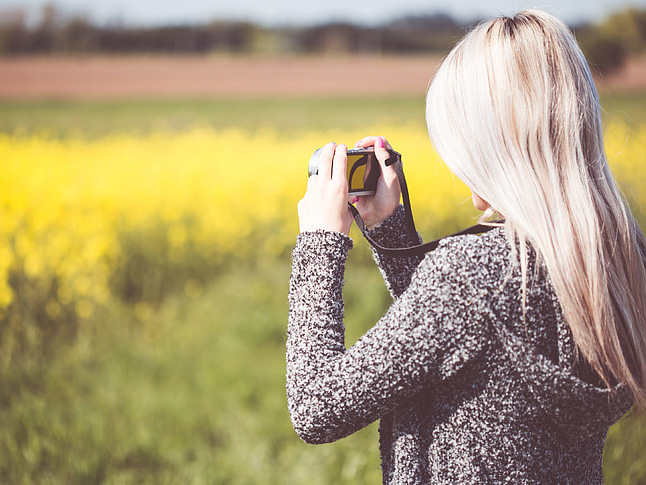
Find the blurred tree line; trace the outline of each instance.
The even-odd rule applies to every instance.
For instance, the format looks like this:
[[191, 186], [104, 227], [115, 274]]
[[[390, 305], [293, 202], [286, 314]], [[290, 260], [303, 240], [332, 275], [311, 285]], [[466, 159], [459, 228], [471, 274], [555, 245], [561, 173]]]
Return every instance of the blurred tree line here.
[[[404, 17], [376, 26], [368, 26], [339, 22], [307, 27], [267, 27], [244, 21], [216, 21], [200, 24], [141, 27], [118, 25], [98, 25], [82, 15], [64, 15], [52, 4], [42, 8], [38, 21], [30, 21], [27, 11], [20, 7], [0, 11], [0, 56], [51, 55], [74, 55], [144, 53], [200, 54], [218, 52], [237, 54], [251, 53], [256, 54], [373, 54], [446, 53], [472, 24], [460, 24], [446, 14], [421, 15]], [[632, 8], [614, 13], [600, 23], [572, 26], [593, 68], [605, 74], [621, 67], [628, 56], [642, 54], [646, 48], [646, 9]]]

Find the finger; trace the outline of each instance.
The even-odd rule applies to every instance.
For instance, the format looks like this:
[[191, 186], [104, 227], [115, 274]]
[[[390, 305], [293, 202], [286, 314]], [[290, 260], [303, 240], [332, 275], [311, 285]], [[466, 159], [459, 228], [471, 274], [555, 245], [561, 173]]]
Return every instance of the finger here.
[[314, 174], [316, 175], [312, 175], [308, 178], [306, 191], [304, 197], [308, 197], [312, 195], [316, 188], [318, 181], [318, 175]]
[[374, 144], [375, 155], [382, 165], [385, 167], [385, 162], [391, 155], [390, 149], [391, 151], [392, 149], [390, 145], [384, 137], [376, 137]]
[[387, 149], [392, 150], [392, 148], [390, 144], [385, 137], [381, 136], [368, 136], [359, 140], [355, 143], [355, 147], [359, 148], [360, 147], [362, 148], [374, 146], [380, 138], [384, 141], [384, 144]]
[[335, 152], [334, 157], [332, 168], [332, 178], [335, 182], [340, 183], [346, 183], [347, 163], [347, 147], [342, 144], [337, 147]]
[[329, 143], [324, 146], [319, 159], [319, 165], [318, 174], [322, 180], [329, 180], [332, 175], [332, 162], [336, 147], [336, 143]]
[[374, 144], [378, 137], [376, 136], [368, 136], [359, 140], [355, 143], [355, 147], [358, 148], [363, 148], [370, 147], [374, 146]]
[[390, 158], [392, 148], [388, 142], [384, 137], [377, 137], [374, 143], [375, 153], [376, 158], [379, 162], [381, 168], [382, 174], [387, 181], [390, 181], [397, 177], [395, 169], [393, 165], [389, 166], [385, 164], [386, 160]]

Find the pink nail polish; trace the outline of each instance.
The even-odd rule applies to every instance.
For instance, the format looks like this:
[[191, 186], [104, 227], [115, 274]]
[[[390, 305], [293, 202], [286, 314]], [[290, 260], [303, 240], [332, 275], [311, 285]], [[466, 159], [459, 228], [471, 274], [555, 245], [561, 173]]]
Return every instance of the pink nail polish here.
[[383, 138], [384, 137], [378, 137], [376, 145], [380, 148], [384, 148], [385, 144]]

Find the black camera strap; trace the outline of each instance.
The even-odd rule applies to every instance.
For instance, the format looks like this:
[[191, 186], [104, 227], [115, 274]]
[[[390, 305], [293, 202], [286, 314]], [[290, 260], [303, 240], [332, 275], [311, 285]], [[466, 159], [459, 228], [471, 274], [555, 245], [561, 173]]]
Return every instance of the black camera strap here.
[[[422, 255], [437, 248], [440, 242], [445, 238], [469, 234], [480, 234], [489, 231], [504, 221], [494, 221], [496, 225], [480, 224], [475, 225], [458, 232], [433, 241], [405, 248], [387, 248], [380, 245], [371, 237], [367, 228], [359, 212], [353, 204], [349, 203], [349, 207], [356, 223], [366, 240], [380, 253], [387, 256], [398, 257], [406, 257]], [[393, 165], [399, 181], [404, 209], [406, 222], [415, 234], [417, 232], [413, 218], [408, 190], [403, 170], [403, 165], [401, 159], [401, 154], [393, 150], [390, 150], [391, 155], [385, 162], [386, 166]]]

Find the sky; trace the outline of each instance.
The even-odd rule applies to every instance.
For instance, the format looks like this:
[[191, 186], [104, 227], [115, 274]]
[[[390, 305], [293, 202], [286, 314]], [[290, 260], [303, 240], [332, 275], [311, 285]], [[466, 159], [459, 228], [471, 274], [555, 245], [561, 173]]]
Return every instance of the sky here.
[[419, 0], [243, 0], [176, 0], [171, 2], [166, 0], [76, 0], [0, 0], [0, 11], [15, 7], [25, 8], [34, 15], [45, 3], [53, 3], [60, 11], [70, 14], [81, 14], [100, 24], [115, 23], [130, 25], [156, 25], [190, 23], [201, 23], [213, 20], [247, 20], [269, 26], [294, 25], [309, 25], [339, 20], [368, 25], [381, 23], [410, 14], [446, 13], [460, 21], [467, 22], [477, 18], [508, 14], [527, 8], [540, 8], [557, 16], [567, 23], [594, 22], [602, 19], [610, 13], [631, 6], [646, 8], [646, 0]]

